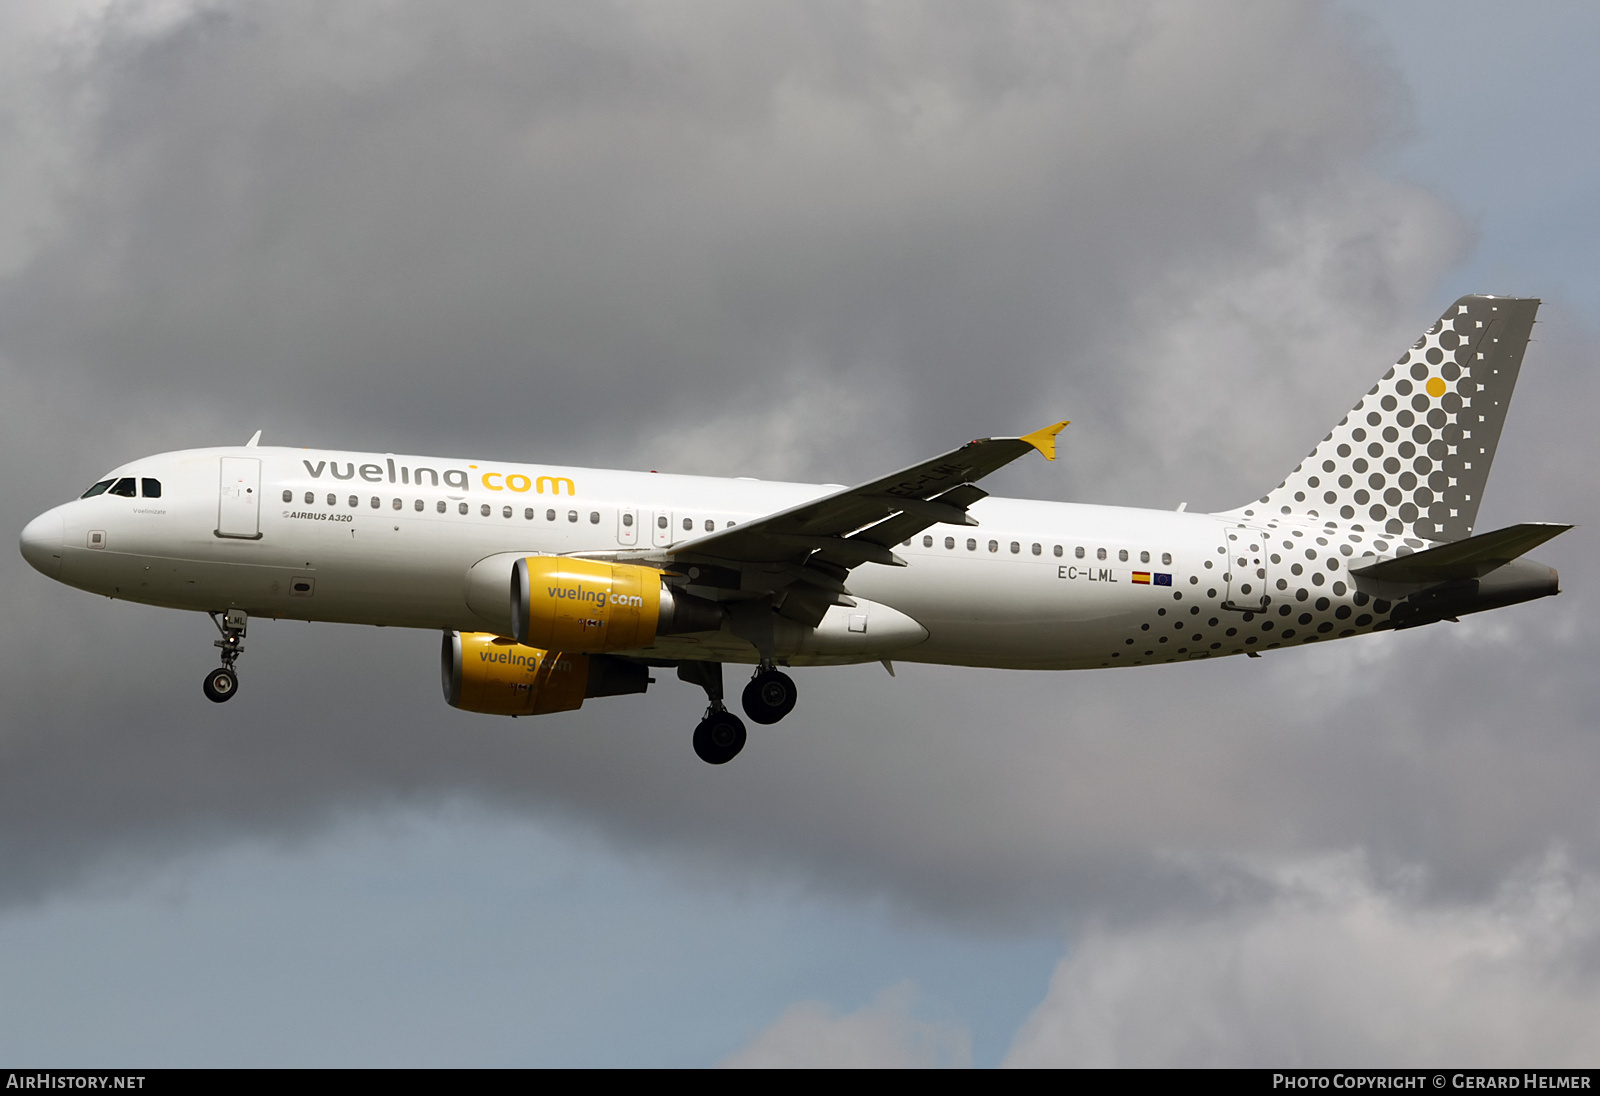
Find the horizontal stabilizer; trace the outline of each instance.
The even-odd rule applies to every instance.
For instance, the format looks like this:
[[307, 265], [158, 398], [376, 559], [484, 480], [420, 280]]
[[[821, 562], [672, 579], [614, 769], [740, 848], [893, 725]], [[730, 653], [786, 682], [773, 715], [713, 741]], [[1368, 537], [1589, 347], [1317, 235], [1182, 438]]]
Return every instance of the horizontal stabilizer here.
[[1354, 568], [1350, 571], [1354, 576], [1386, 583], [1409, 584], [1430, 584], [1479, 578], [1501, 567], [1574, 526], [1554, 523], [1522, 523], [1415, 553]]

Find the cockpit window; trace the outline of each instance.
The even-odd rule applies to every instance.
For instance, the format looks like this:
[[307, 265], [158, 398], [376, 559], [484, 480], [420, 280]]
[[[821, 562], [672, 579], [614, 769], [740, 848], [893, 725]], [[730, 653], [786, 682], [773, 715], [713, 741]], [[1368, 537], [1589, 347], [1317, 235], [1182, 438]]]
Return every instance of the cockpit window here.
[[124, 477], [116, 481], [109, 489], [109, 494], [129, 498], [136, 497], [136, 483], [134, 477]]
[[103, 493], [112, 485], [113, 480], [108, 479], [96, 483], [83, 493], [82, 498], [94, 497]]
[[144, 498], [161, 498], [161, 484], [159, 480], [151, 478], [141, 478], [141, 493]]

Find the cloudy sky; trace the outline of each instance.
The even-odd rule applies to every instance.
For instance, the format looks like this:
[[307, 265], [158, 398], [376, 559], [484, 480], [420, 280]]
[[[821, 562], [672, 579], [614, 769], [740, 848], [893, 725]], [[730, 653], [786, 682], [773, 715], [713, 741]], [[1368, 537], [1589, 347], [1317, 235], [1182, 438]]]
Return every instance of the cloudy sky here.
[[434, 634], [263, 621], [251, 629], [241, 697], [219, 710], [199, 695], [214, 635], [207, 619], [92, 598], [0, 558], [0, 1059], [33, 1064], [1591, 1064], [1600, 1038], [1600, 717], [1594, 560], [1600, 193], [1600, 11], [1590, 4], [1336, 3], [430, 3], [12, 2], [0, 5], [0, 443], [0, 506], [12, 530], [137, 455], [245, 439], [706, 473], [852, 482], [965, 441], [1071, 417], [1058, 463], [1025, 462], [994, 477], [995, 492], [1160, 507], [1229, 508], [1276, 482], [1454, 297], [1473, 291], [1545, 300], [1479, 523], [1577, 522], [1538, 556], [1564, 572], [1562, 597], [1449, 624], [1250, 660], [1068, 675], [903, 667], [797, 671], [801, 706], [725, 768], [704, 767], [687, 747], [701, 694], [676, 682], [532, 724], [455, 713], [437, 695]]

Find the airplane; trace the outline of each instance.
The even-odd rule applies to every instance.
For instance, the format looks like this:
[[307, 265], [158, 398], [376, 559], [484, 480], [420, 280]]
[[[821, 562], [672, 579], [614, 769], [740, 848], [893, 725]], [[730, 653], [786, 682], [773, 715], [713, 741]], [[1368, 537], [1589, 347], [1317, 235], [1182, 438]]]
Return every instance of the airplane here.
[[724, 702], [723, 665], [754, 665], [741, 705], [754, 723], [775, 724], [796, 706], [795, 682], [782, 668], [900, 662], [1047, 670], [1145, 666], [1267, 651], [1446, 620], [1559, 593], [1559, 575], [1524, 554], [1572, 526], [1530, 522], [1479, 534], [1473, 527], [1539, 300], [1473, 295], [1455, 302], [1276, 488], [1233, 510], [1208, 514], [990, 497], [977, 482], [1030, 452], [1054, 461], [1062, 421], [1017, 438], [985, 438], [855, 487], [263, 446], [260, 431], [245, 445], [164, 453], [125, 464], [25, 526], [20, 552], [43, 575], [99, 595], [209, 614], [220, 633], [221, 666], [205, 676], [204, 694], [215, 703], [232, 699], [249, 618], [266, 617], [440, 630], [444, 699], [459, 710], [516, 717], [576, 710], [586, 699], [644, 692], [662, 669], [705, 690], [708, 706], [691, 739], [701, 760], [723, 765], [743, 749], [748, 732]]

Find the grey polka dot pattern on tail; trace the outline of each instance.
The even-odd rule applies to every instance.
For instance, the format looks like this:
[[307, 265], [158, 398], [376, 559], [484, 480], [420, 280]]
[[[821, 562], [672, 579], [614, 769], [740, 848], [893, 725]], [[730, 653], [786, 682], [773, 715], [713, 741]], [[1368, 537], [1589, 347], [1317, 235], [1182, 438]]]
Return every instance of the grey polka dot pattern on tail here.
[[1406, 540], [1449, 541], [1470, 537], [1538, 303], [1534, 298], [1462, 297], [1420, 338], [1282, 483], [1255, 503], [1228, 514], [1247, 522], [1286, 517], [1308, 519]]

